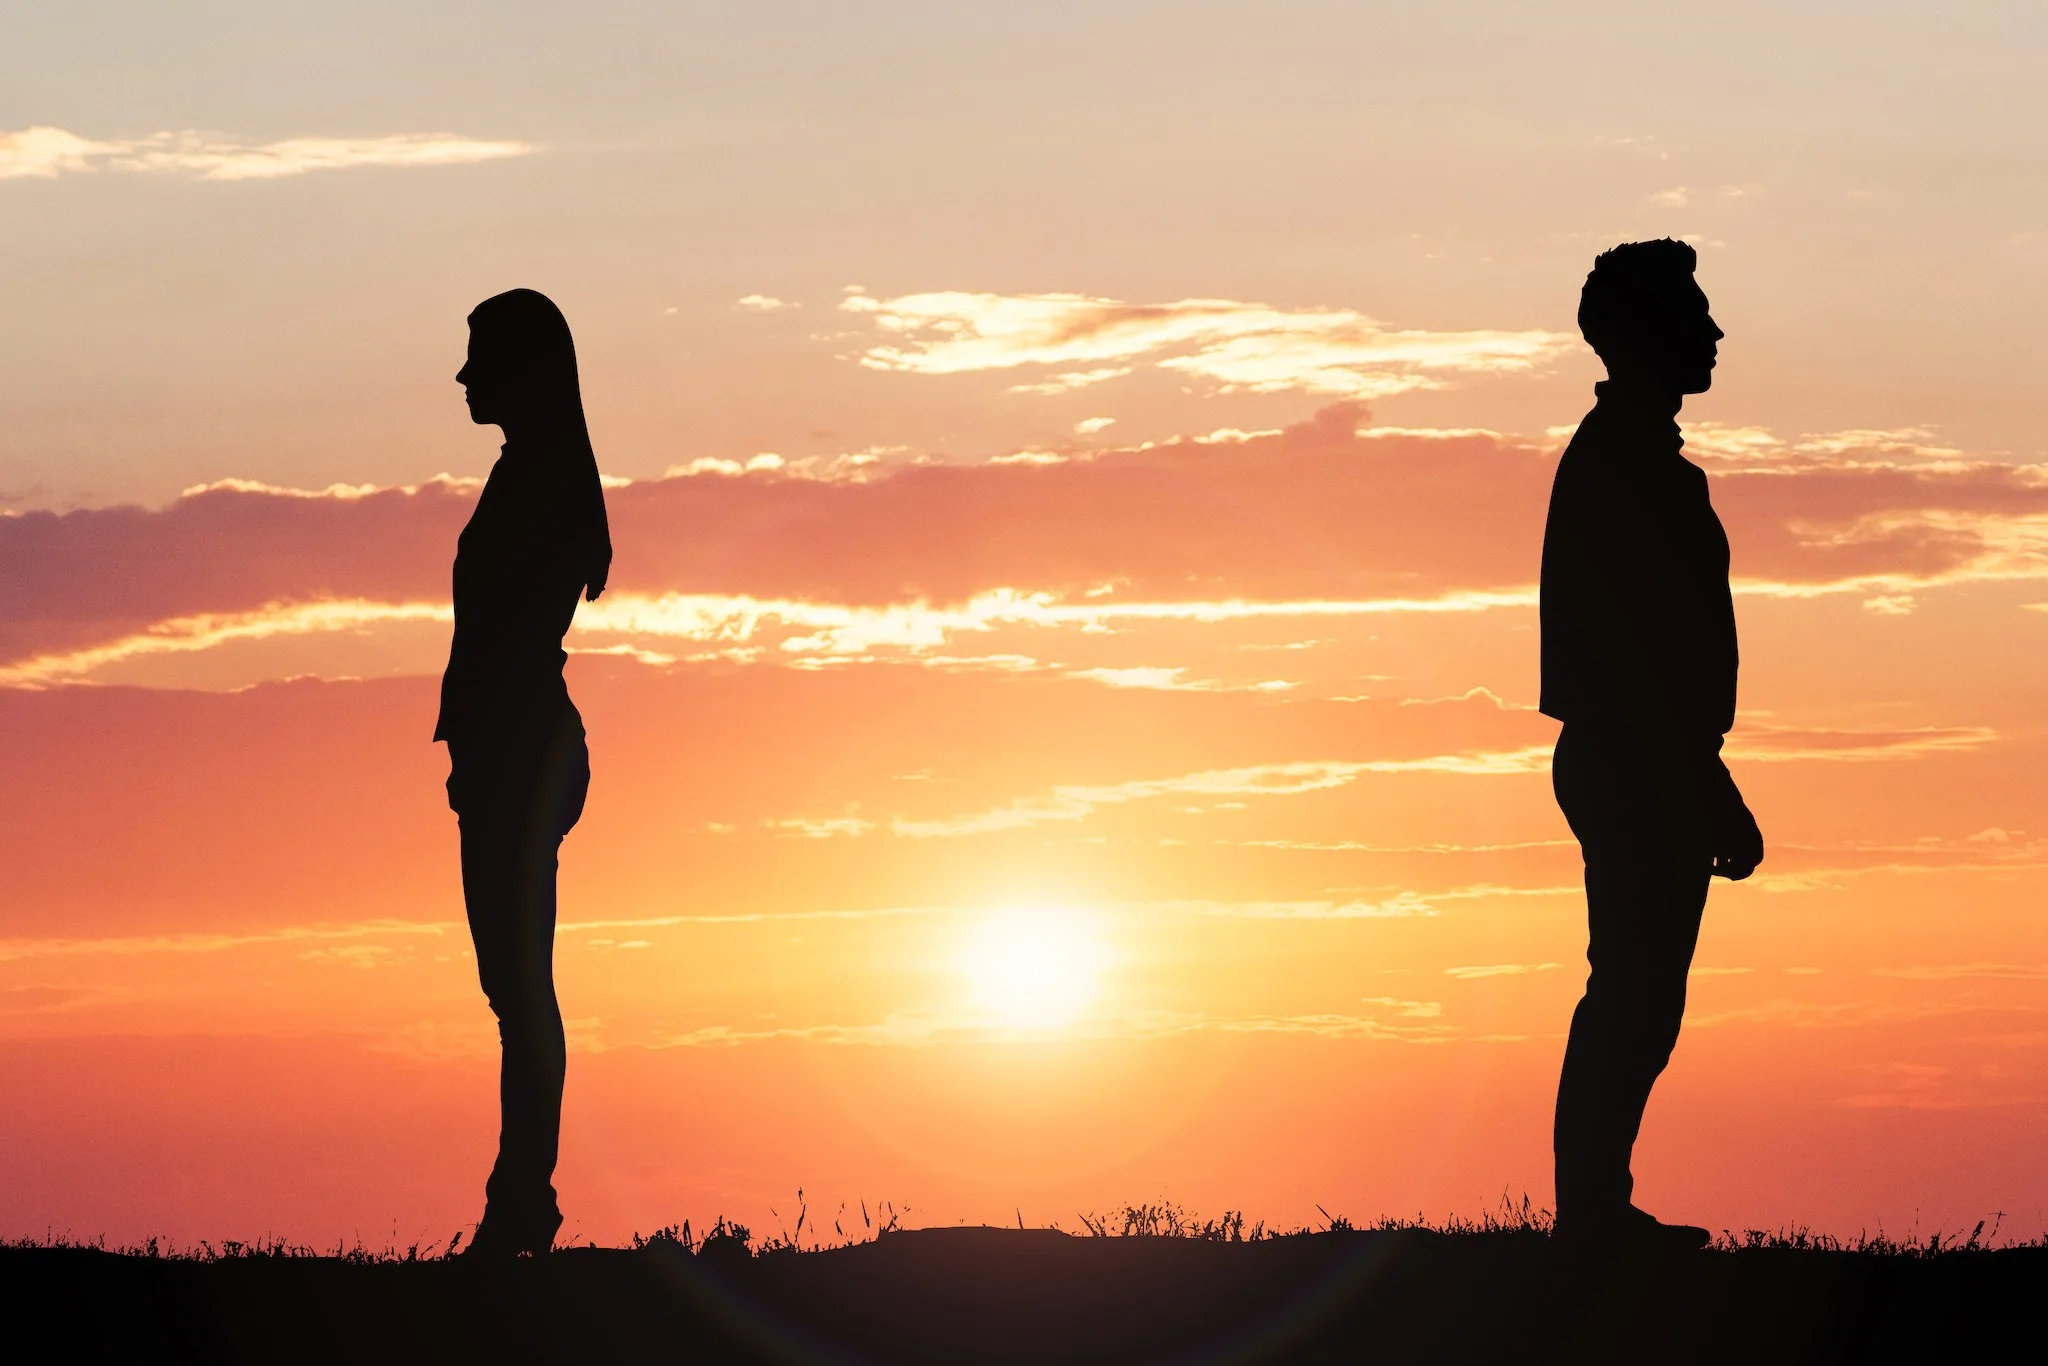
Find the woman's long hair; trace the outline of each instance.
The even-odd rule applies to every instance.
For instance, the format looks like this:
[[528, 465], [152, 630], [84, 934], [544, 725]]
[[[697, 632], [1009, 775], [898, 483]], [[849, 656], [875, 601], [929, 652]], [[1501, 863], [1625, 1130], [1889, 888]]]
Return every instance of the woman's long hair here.
[[522, 398], [544, 437], [568, 466], [562, 470], [571, 486], [562, 511], [571, 520], [570, 535], [591, 601], [597, 598], [607, 583], [612, 553], [602, 487], [582, 403], [574, 343], [564, 315], [549, 297], [522, 287], [496, 295], [480, 303], [467, 317], [474, 338], [495, 362], [521, 378]]

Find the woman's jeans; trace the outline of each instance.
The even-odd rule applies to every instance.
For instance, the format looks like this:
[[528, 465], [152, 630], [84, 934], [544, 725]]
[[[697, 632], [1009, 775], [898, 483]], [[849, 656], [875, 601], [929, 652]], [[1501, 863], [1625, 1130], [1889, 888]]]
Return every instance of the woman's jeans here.
[[1675, 1047], [1685, 1006], [1687, 979], [1706, 900], [1712, 859], [1707, 784], [1719, 772], [1702, 769], [1700, 754], [1619, 730], [1602, 732], [1566, 725], [1557, 745], [1552, 775], [1556, 797], [1583, 851], [1589, 922], [1589, 979], [1573, 1016], [1558, 1094], [1554, 1132], [1556, 1211], [1561, 1228], [1603, 1223], [1625, 1217], [1633, 1189], [1630, 1159], [1650, 1093]]
[[499, 1024], [502, 1054], [500, 1088], [502, 1120], [498, 1156], [487, 1186], [487, 1217], [519, 1226], [545, 1223], [551, 1233], [558, 1214], [552, 1178], [557, 1159], [566, 1056], [564, 1028], [552, 978], [558, 845], [581, 815], [591, 774], [581, 720], [572, 709], [505, 741], [451, 740], [450, 804], [459, 815], [463, 888], [481, 984]]

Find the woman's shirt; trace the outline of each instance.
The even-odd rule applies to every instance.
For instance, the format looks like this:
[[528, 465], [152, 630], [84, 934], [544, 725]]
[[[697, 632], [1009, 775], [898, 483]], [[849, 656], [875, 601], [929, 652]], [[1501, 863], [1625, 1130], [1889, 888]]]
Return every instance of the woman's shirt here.
[[531, 734], [570, 705], [562, 673], [567, 655], [560, 646], [592, 570], [592, 549], [584, 502], [598, 498], [597, 523], [602, 527], [602, 494], [588, 470], [550, 450], [517, 449], [508, 442], [494, 466], [474, 512], [459, 539], [453, 570], [454, 634], [444, 677], [435, 740], [506, 742]]

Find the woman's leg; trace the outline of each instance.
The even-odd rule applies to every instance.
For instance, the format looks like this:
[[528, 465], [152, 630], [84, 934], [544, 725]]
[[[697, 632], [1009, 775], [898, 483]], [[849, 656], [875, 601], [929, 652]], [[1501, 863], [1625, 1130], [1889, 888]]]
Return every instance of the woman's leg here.
[[501, 1043], [501, 1132], [498, 1157], [487, 1186], [486, 1224], [530, 1251], [546, 1247], [561, 1222], [552, 1177], [557, 1160], [566, 1057], [563, 1025], [552, 976], [559, 843], [579, 814], [589, 779], [579, 730], [562, 738], [522, 781], [497, 790], [498, 800], [475, 804], [462, 815], [462, 860], [465, 894], [482, 987], [498, 1020]]
[[527, 822], [515, 815], [472, 813], [462, 819], [462, 860], [466, 904], [477, 955], [480, 982], [498, 1023], [501, 1045], [501, 1133], [497, 1160], [487, 1185], [487, 1220], [522, 1232], [543, 1223], [551, 1235], [557, 1215], [551, 1176], [556, 1161], [565, 1055], [563, 1028], [552, 982], [555, 847], [527, 839]]

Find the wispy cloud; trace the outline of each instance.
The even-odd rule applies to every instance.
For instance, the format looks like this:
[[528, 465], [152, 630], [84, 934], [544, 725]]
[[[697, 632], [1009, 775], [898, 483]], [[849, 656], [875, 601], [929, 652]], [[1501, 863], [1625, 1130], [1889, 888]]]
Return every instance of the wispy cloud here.
[[1509, 751], [1442, 754], [1414, 758], [1355, 761], [1310, 761], [1248, 766], [1096, 786], [1056, 786], [1048, 796], [1021, 799], [1006, 806], [955, 818], [895, 821], [892, 827], [897, 834], [914, 838], [945, 837], [996, 833], [1049, 822], [1080, 821], [1102, 807], [1165, 796], [1262, 797], [1296, 795], [1345, 786], [1362, 774], [1431, 772], [1469, 776], [1492, 776], [1545, 771], [1549, 761], [1549, 748], [1538, 746]]
[[0, 668], [0, 687], [39, 687], [85, 678], [105, 667], [146, 656], [202, 652], [236, 641], [348, 631], [398, 623], [452, 621], [452, 607], [437, 603], [383, 603], [352, 599], [293, 604], [274, 604], [252, 612], [201, 614], [171, 619], [105, 644], [41, 655]]
[[[1825, 461], [1859, 463], [1908, 461], [1917, 463], [1959, 461], [1965, 457], [1960, 449], [1940, 443], [1932, 428], [1922, 427], [1845, 429], [1783, 437], [1766, 427], [1710, 422], [1683, 423], [1686, 452], [1692, 459], [1728, 463], [1812, 464]], [[1568, 436], [1572, 428], [1551, 429], [1552, 436]]]
[[[1053, 464], [921, 464], [909, 453], [857, 452], [829, 479], [802, 473], [803, 457], [707, 458], [613, 491], [614, 536], [634, 550], [625, 580], [582, 613], [578, 645], [688, 656], [664, 642], [690, 639], [791, 663], [990, 654], [962, 646], [1000, 629], [1117, 630], [1127, 626], [1532, 608], [1550, 461], [1541, 448], [1482, 433], [1429, 437], [1361, 427], [1358, 409], [1340, 404], [1286, 431], [1107, 450]], [[94, 676], [90, 648], [130, 653], [205, 646], [226, 616], [251, 629], [278, 603], [432, 604], [446, 595], [446, 554], [475, 495], [453, 479], [413, 487], [286, 490], [242, 480], [211, 483], [160, 509], [99, 508], [0, 516], [0, 660], [13, 682]], [[1809, 452], [1741, 458], [1716, 471], [1714, 494], [1734, 541], [1738, 593], [1785, 599], [1857, 592], [1877, 611], [1910, 610], [1914, 594], [1951, 584], [2048, 580], [2048, 467], [1952, 459], [1919, 430], [1837, 432], [1797, 439]], [[1959, 733], [1797, 744], [1787, 735], [1757, 742], [1770, 756], [1966, 748], [1980, 739]], [[1100, 683], [1190, 687], [1190, 675], [1130, 674], [1098, 677]], [[1759, 428], [1728, 445], [1774, 451], [1787, 446]], [[1147, 660], [1087, 658], [1076, 663], [1143, 667]]]
[[1225, 391], [1301, 391], [1366, 399], [1443, 385], [1445, 376], [1528, 371], [1559, 353], [1573, 340], [1563, 334], [1535, 330], [1438, 332], [1392, 329], [1352, 309], [1290, 309], [1224, 299], [1187, 299], [1165, 304], [1141, 304], [1071, 293], [1020, 295], [951, 291], [878, 298], [853, 293], [840, 308], [869, 317], [889, 338], [865, 350], [860, 363], [874, 369], [926, 374], [950, 374], [1031, 366], [1066, 367], [1047, 381], [1013, 386], [1026, 392], [1056, 392], [1115, 376], [1119, 363], [1141, 363], [1210, 381]]
[[1132, 373], [1132, 368], [1127, 366], [1114, 366], [1088, 370], [1056, 373], [1042, 381], [1015, 384], [1008, 387], [1007, 392], [1025, 394], [1058, 394], [1097, 384]]
[[1936, 754], [1969, 753], [1997, 741], [1997, 731], [1981, 726], [1938, 727], [1934, 726], [1887, 729], [1803, 728], [1745, 722], [1732, 737], [1725, 752], [1730, 757], [1752, 762], [1785, 762], [1806, 761], [1869, 762]]
[[1436, 916], [1432, 900], [1445, 898], [1404, 891], [1378, 901], [1336, 901], [1328, 900], [1227, 902], [1209, 901], [1184, 901], [1149, 903], [1147, 907], [1169, 913], [1193, 916], [1258, 920], [1343, 920], [1425, 918]]
[[[1091, 1016], [1058, 1031], [1059, 1037], [1080, 1041], [1153, 1039], [1201, 1033], [1279, 1034], [1416, 1043], [1449, 1043], [1459, 1038], [1455, 1029], [1437, 1022], [1439, 1003], [1388, 998], [1368, 998], [1360, 1004], [1386, 1006], [1385, 1016], [1347, 1013], [1222, 1015], [1165, 1009], [1139, 1009]], [[781, 1040], [833, 1045], [918, 1047], [1017, 1032], [968, 1011], [904, 1010], [867, 1024], [825, 1023], [757, 1028], [712, 1024], [662, 1037], [651, 1044], [658, 1048], [726, 1047]]]
[[1941, 981], [1977, 978], [2034, 981], [2048, 980], [2048, 964], [2006, 964], [1985, 962], [1951, 965], [1920, 965], [1897, 968], [1877, 968], [1872, 970], [1874, 975], [1906, 980]]
[[875, 828], [874, 822], [851, 816], [821, 818], [802, 817], [778, 819], [768, 822], [771, 828], [813, 839], [825, 839], [837, 837], [856, 837], [867, 834]]
[[114, 956], [215, 953], [252, 947], [311, 942], [357, 941], [373, 937], [440, 937], [450, 933], [457, 927], [438, 923], [377, 920], [346, 925], [289, 927], [271, 931], [238, 934], [214, 933], [86, 938], [26, 938], [0, 939], [0, 963], [33, 959], [107, 955]]
[[1134, 666], [1080, 669], [1071, 671], [1072, 677], [1089, 679], [1113, 688], [1165, 691], [1245, 691], [1275, 693], [1293, 690], [1299, 685], [1289, 680], [1271, 680], [1234, 684], [1216, 681], [1184, 678], [1186, 670], [1179, 666]]
[[192, 130], [158, 132], [138, 138], [94, 140], [57, 127], [37, 126], [0, 134], [0, 179], [33, 178], [100, 172], [191, 175], [204, 180], [228, 181], [283, 178], [316, 171], [371, 167], [414, 167], [472, 163], [526, 155], [539, 150], [535, 144], [514, 140], [483, 140], [450, 133], [412, 133], [359, 138], [301, 137], [254, 144]]
[[[676, 640], [708, 646], [719, 659], [758, 660], [769, 649], [798, 667], [905, 657], [942, 669], [1020, 671], [1044, 668], [1033, 657], [1012, 653], [963, 656], [942, 653], [962, 637], [1015, 627], [1102, 633], [1128, 622], [1227, 622], [1294, 617], [1344, 617], [1415, 613], [1459, 613], [1533, 604], [1534, 593], [1457, 593], [1434, 599], [1279, 602], [1066, 602], [1053, 594], [997, 589], [951, 607], [919, 601], [871, 606], [719, 594], [611, 595], [578, 609], [570, 652], [616, 654], [660, 665], [676, 658], [655, 646]], [[104, 669], [143, 658], [198, 653], [240, 641], [356, 632], [400, 624], [453, 620], [448, 602], [343, 599], [273, 603], [242, 612], [200, 613], [168, 618], [92, 646], [46, 651], [0, 666], [0, 687], [39, 687], [91, 679]], [[1180, 667], [1074, 669], [1073, 675], [1113, 687], [1184, 691], [1287, 692], [1297, 685], [1282, 678], [1237, 684], [1184, 679]]]
[[1358, 763], [1315, 761], [1252, 766], [1097, 786], [1059, 786], [1047, 797], [1020, 800], [1008, 806], [957, 818], [928, 820], [896, 820], [892, 827], [897, 834], [915, 838], [958, 836], [1000, 832], [1047, 822], [1080, 821], [1104, 805], [1117, 805], [1166, 795], [1241, 796], [1293, 795], [1347, 785], [1365, 767]]
[[[1448, 594], [1437, 598], [1391, 598], [1348, 601], [1211, 601], [1165, 602], [1065, 601], [1055, 594], [1003, 588], [977, 594], [958, 606], [937, 606], [924, 601], [868, 606], [720, 594], [610, 595], [578, 613], [578, 630], [745, 645], [780, 635], [778, 648], [788, 654], [857, 657], [885, 648], [916, 652], [945, 648], [957, 635], [1014, 627], [1067, 628], [1100, 633], [1124, 622], [1224, 622], [1300, 617], [1343, 617], [1417, 613], [1464, 613], [1534, 605], [1534, 591]], [[1082, 669], [1075, 674], [1118, 687], [1209, 690], [1221, 686], [1182, 681], [1178, 668], [1138, 666], [1128, 669]], [[1282, 691], [1284, 680], [1249, 685], [1253, 690]]]
[[1457, 966], [1444, 969], [1444, 974], [1459, 980], [1474, 980], [1504, 976], [1520, 976], [1554, 970], [1562, 967], [1558, 962], [1545, 962], [1531, 964], [1521, 963]]
[[1852, 1027], [1903, 1022], [1990, 1010], [2013, 1011], [2016, 1007], [1990, 1005], [1980, 1000], [1918, 1002], [1874, 1001], [1816, 1002], [1780, 998], [1765, 1003], [1698, 1014], [1688, 1012], [1683, 1023], [1690, 1028], [1703, 1028], [1729, 1024], [1764, 1024], [1806, 1028]]
[[1577, 848], [1577, 840], [1561, 839], [1470, 844], [1447, 842], [1420, 844], [1381, 844], [1351, 840], [1321, 841], [1315, 840], [1266, 839], [1238, 841], [1218, 841], [1249, 847], [1315, 852], [1362, 852], [1386, 854], [1470, 855], [1558, 848]]

